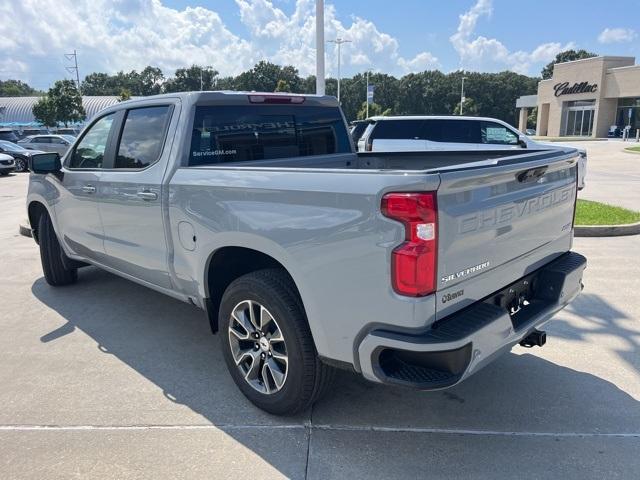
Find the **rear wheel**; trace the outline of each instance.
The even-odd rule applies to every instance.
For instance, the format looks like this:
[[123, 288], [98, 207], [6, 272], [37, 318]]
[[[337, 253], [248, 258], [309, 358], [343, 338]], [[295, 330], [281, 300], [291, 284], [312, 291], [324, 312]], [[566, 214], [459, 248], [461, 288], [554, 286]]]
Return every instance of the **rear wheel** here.
[[292, 414], [307, 408], [326, 390], [333, 376], [333, 370], [319, 360], [302, 306], [290, 278], [280, 269], [266, 269], [247, 274], [233, 281], [223, 295], [219, 320], [222, 345], [226, 363], [235, 382], [246, 397], [261, 409], [274, 414]]
[[64, 253], [61, 248], [50, 218], [48, 214], [44, 213], [39, 217], [38, 228], [38, 236], [42, 268], [47, 283], [53, 286], [60, 286], [72, 284], [77, 281], [77, 268], [66, 268], [63, 259]]

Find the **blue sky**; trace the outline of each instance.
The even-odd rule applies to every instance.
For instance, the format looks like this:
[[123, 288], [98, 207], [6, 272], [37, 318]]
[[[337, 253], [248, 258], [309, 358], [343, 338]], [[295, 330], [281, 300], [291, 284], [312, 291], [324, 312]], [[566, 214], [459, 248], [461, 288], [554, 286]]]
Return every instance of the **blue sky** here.
[[[303, 75], [314, 73], [314, 0], [22, 0], [18, 2], [0, 2], [0, 37], [6, 38], [0, 62], [0, 79], [18, 78], [45, 89], [57, 79], [69, 77], [63, 53], [78, 49], [81, 77], [91, 72], [140, 69], [149, 64], [160, 66], [169, 75], [176, 68], [194, 63], [212, 65], [224, 75], [235, 75], [262, 59], [295, 65]], [[460, 68], [483, 71], [511, 70], [535, 76], [558, 51], [568, 47], [583, 48], [603, 54], [640, 56], [640, 24], [631, 12], [640, 12], [640, 0], [634, 0], [612, 7], [603, 2], [590, 2], [570, 0], [518, 2], [503, 0], [456, 0], [447, 2], [424, 0], [352, 0], [326, 1], [326, 39], [339, 36], [354, 40], [344, 48], [343, 73], [349, 75], [369, 68], [397, 75], [434, 68], [449, 72]], [[327, 74], [336, 74], [335, 50], [327, 47]], [[30, 35], [14, 35], [20, 31], [29, 31]]]

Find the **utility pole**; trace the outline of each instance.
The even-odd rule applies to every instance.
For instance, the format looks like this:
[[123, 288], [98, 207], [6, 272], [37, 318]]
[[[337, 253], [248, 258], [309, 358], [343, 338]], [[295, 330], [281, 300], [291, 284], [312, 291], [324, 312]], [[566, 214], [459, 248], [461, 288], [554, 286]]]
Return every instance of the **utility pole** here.
[[65, 58], [70, 61], [73, 60], [74, 64], [75, 65], [66, 67], [65, 66], [66, 70], [70, 73], [75, 73], [78, 91], [80, 92], [80, 86], [79, 73], [77, 59], [77, 53], [75, 49], [74, 49], [73, 53], [67, 54], [65, 54]]
[[316, 0], [316, 95], [325, 95], [325, 65], [324, 16], [324, 0]]
[[460, 110], [460, 116], [464, 115], [463, 114], [463, 107], [465, 99], [464, 92], [464, 82], [466, 78], [466, 77], [463, 76], [462, 78], [461, 91]]
[[365, 119], [369, 119], [369, 70], [367, 70], [366, 73], [366, 114]]
[[201, 66], [200, 68], [200, 91], [204, 90], [203, 89], [203, 71]]
[[341, 71], [340, 73], [341, 67], [341, 45], [345, 43], [350, 43], [352, 40], [343, 39], [339, 37], [334, 40], [329, 40], [328, 43], [335, 43], [338, 47], [338, 65], [337, 74], [338, 72], [337, 79], [337, 97], [339, 103], [340, 101], [340, 85]]

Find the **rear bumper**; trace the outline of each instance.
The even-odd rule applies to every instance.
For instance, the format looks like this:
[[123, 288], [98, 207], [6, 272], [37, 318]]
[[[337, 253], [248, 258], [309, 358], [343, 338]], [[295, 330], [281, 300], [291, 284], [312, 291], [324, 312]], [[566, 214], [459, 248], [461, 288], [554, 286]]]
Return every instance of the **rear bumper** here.
[[499, 291], [480, 301], [435, 323], [428, 331], [419, 335], [412, 335], [385, 330], [374, 330], [364, 337], [358, 348], [359, 360], [363, 375], [370, 380], [378, 382], [403, 385], [428, 390], [447, 388], [456, 384], [468, 377], [519, 342], [531, 332], [545, 323], [579, 294], [582, 288], [582, 275], [587, 263], [585, 257], [573, 252], [568, 252], [557, 259]]

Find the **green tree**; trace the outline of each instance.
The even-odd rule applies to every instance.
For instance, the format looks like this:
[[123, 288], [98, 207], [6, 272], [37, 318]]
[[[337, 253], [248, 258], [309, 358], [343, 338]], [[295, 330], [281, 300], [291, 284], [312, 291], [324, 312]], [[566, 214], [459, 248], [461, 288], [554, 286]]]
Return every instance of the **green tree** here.
[[164, 85], [164, 92], [173, 92], [209, 90], [214, 90], [216, 87], [216, 82], [219, 72], [210, 66], [203, 66], [193, 65], [190, 67], [177, 69], [174, 77], [169, 79]]
[[83, 94], [92, 96], [97, 95], [118, 96], [123, 89], [128, 90], [132, 96], [144, 96], [158, 94], [162, 92], [162, 87], [165, 79], [161, 70], [156, 67], [148, 66], [139, 73], [135, 70], [128, 72], [119, 71], [114, 75], [99, 72], [95, 72], [86, 76], [81, 85]]
[[276, 87], [274, 91], [277, 92], [290, 92], [291, 88], [285, 80], [281, 79], [277, 81], [277, 83]]
[[543, 79], [548, 79], [552, 78], [554, 64], [561, 63], [588, 58], [594, 57], [598, 54], [591, 52], [589, 52], [583, 49], [577, 50], [569, 49], [571, 50], [566, 50], [557, 54], [554, 60], [552, 61], [544, 67], [541, 73]]
[[[370, 103], [369, 106], [369, 117], [376, 116], [387, 116], [392, 114], [391, 109], [383, 109], [383, 107], [375, 103]], [[357, 119], [362, 120], [368, 118], [366, 117], [367, 109], [367, 105], [366, 101], [361, 103], [361, 107], [357, 114]]]
[[53, 126], [59, 123], [63, 123], [66, 127], [70, 123], [74, 123], [82, 121], [87, 116], [82, 104], [82, 98], [75, 84], [72, 80], [61, 80], [55, 82], [54, 86], [50, 88], [46, 95], [37, 102], [33, 108], [33, 113], [37, 120], [48, 126]]
[[265, 61], [261, 61], [250, 70], [242, 73], [236, 77], [234, 84], [236, 89], [246, 91], [252, 91], [271, 92], [275, 91], [280, 80], [284, 81], [290, 87], [289, 91], [293, 93], [301, 93], [302, 81], [298, 74], [298, 70], [291, 66], [281, 66]]
[[53, 87], [48, 91], [47, 95], [53, 102], [55, 106], [56, 116], [56, 121], [63, 123], [66, 127], [70, 123], [74, 123], [79, 122], [85, 119], [86, 113], [82, 104], [82, 97], [75, 84], [72, 80], [61, 80], [55, 82]]
[[85, 77], [81, 84], [81, 89], [84, 94], [89, 96], [112, 95], [117, 95], [118, 93], [124, 86], [117, 87], [115, 84], [115, 79], [106, 73], [99, 72], [95, 72], [85, 76]]
[[23, 96], [28, 96], [41, 95], [41, 92], [33, 88], [26, 83], [19, 80], [14, 80], [10, 79], [5, 81], [0, 80], [0, 97]]
[[36, 120], [45, 126], [50, 127], [57, 125], [56, 111], [54, 102], [47, 96], [43, 96], [35, 103], [32, 109], [33, 114]]
[[[464, 103], [462, 111], [462, 116], [478, 116], [478, 107], [474, 99], [470, 97], [466, 97]], [[453, 112], [452, 111], [453, 115], [460, 115], [460, 110], [461, 102], [458, 102]]]
[[131, 99], [131, 93], [128, 89], [124, 88], [120, 92], [118, 100], [120, 102], [126, 101]]
[[163, 84], [165, 80], [162, 70], [157, 67], [148, 66], [139, 73], [139, 90], [135, 91], [135, 95], [147, 96], [161, 93]]
[[531, 109], [527, 118], [527, 128], [536, 129], [537, 123], [537, 114], [538, 110], [537, 107], [535, 107]]

